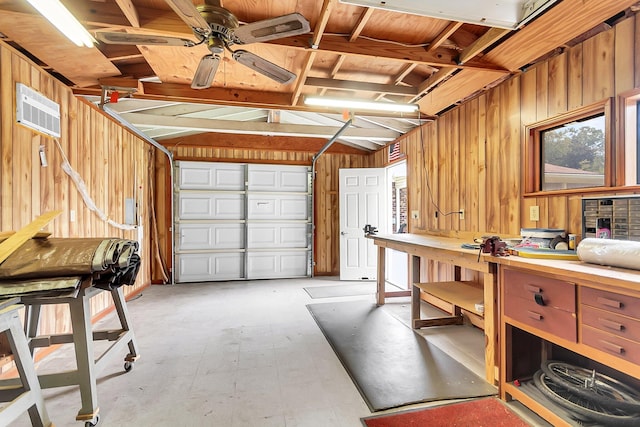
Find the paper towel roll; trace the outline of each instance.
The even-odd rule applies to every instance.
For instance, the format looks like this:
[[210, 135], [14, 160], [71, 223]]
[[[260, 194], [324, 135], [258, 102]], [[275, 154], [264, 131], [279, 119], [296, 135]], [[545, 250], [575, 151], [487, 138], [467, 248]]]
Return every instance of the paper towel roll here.
[[579, 244], [577, 250], [577, 254], [580, 260], [591, 263], [634, 269], [640, 270], [640, 242], [622, 240], [591, 238], [585, 238]]

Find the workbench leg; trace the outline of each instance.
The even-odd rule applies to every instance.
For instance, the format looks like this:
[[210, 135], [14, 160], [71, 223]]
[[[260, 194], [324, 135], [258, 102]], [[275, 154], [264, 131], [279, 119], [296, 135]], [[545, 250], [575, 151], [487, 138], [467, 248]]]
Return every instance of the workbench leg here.
[[376, 292], [377, 305], [380, 306], [385, 304], [385, 284], [386, 280], [385, 261], [385, 246], [378, 246], [377, 267], [377, 294]]
[[90, 298], [86, 296], [83, 291], [83, 295], [69, 302], [77, 367], [78, 382], [80, 389], [82, 407], [75, 419], [88, 421], [92, 420], [98, 415], [96, 380], [93, 340], [93, 334], [90, 309]]
[[131, 334], [131, 338], [128, 343], [129, 353], [125, 358], [125, 361], [130, 362], [134, 362], [139, 356], [137, 350], [137, 346], [134, 334], [130, 327], [129, 314], [124, 295], [121, 286], [116, 289], [111, 291], [112, 296], [118, 317], [123, 330]]
[[[25, 307], [25, 322], [24, 329], [26, 337], [30, 340], [38, 335], [41, 306], [40, 304], [33, 304]], [[33, 357], [35, 348], [30, 348], [30, 352]]]
[[[17, 370], [25, 392], [22, 396], [14, 401], [16, 406], [22, 406], [23, 399], [29, 404], [28, 411], [32, 426], [43, 427], [47, 427], [51, 425], [45, 406], [43, 397], [30, 350], [16, 309], [6, 316], [2, 316], [0, 323], [0, 329], [7, 332], [7, 336], [12, 352]], [[15, 420], [14, 414], [9, 413], [11, 405], [2, 411], [7, 417]], [[25, 413], [23, 408], [21, 413]]]

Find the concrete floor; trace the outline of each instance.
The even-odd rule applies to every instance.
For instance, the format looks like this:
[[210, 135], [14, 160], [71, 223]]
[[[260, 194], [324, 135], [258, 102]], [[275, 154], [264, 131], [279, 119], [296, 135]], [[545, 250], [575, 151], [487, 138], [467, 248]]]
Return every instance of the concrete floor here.
[[[141, 356], [130, 373], [124, 373], [123, 363], [119, 357], [101, 373], [97, 386], [101, 427], [124, 426], [291, 427], [362, 427], [360, 418], [372, 415], [367, 406], [308, 311], [305, 304], [365, 298], [375, 301], [373, 295], [333, 298], [311, 299], [303, 287], [345, 284], [332, 278], [312, 278], [156, 286], [144, 290], [142, 296], [127, 303]], [[484, 374], [482, 331], [469, 326], [424, 329], [420, 332], [483, 378]], [[78, 386], [44, 390], [49, 417], [57, 427], [84, 425], [75, 418], [80, 406]], [[73, 347], [67, 345], [38, 364], [39, 374], [74, 368]], [[384, 309], [409, 325], [408, 298], [389, 299]], [[117, 324], [114, 315], [109, 315], [97, 325], [101, 329]], [[30, 426], [29, 418], [26, 414], [11, 427]], [[543, 425], [534, 416], [528, 420], [534, 425]]]

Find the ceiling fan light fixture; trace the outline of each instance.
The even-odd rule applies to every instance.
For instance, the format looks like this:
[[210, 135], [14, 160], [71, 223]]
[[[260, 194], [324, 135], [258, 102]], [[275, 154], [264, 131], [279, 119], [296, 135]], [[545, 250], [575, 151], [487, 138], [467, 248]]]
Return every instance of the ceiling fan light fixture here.
[[31, 5], [62, 33], [75, 44], [79, 47], [85, 46], [90, 48], [94, 46], [95, 41], [91, 35], [59, 0], [27, 0]]
[[304, 100], [305, 105], [314, 106], [334, 108], [345, 110], [366, 110], [390, 112], [395, 112], [408, 113], [417, 112], [419, 108], [418, 104], [398, 103], [361, 100], [344, 98], [335, 98], [307, 96]]
[[191, 88], [196, 89], [204, 89], [210, 87], [213, 81], [221, 58], [217, 55], [206, 55], [201, 59], [192, 81]]

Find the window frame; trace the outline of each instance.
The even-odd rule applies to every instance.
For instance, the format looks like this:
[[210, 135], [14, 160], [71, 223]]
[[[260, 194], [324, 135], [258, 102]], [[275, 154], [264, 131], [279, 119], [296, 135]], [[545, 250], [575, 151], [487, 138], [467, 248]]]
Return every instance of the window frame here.
[[[524, 188], [524, 196], [592, 192], [602, 192], [614, 186], [618, 181], [615, 172], [616, 154], [614, 125], [614, 111], [612, 98], [608, 98], [598, 102], [548, 118], [525, 126], [523, 182]], [[543, 131], [599, 114], [604, 114], [605, 124], [605, 130], [604, 134], [605, 142], [604, 152], [605, 158], [604, 185], [596, 187], [587, 187], [553, 190], [542, 190], [542, 147], [540, 135]]]
[[[617, 151], [617, 161], [620, 166], [616, 178], [619, 185], [629, 188], [638, 187], [640, 184], [640, 130], [638, 127], [640, 123], [640, 88], [637, 88], [624, 92], [619, 95], [618, 109], [620, 117], [618, 130], [619, 140], [625, 141]], [[633, 178], [628, 175], [635, 172]], [[633, 179], [635, 182], [630, 182], [629, 179]], [[630, 163], [635, 161], [635, 165]]]

